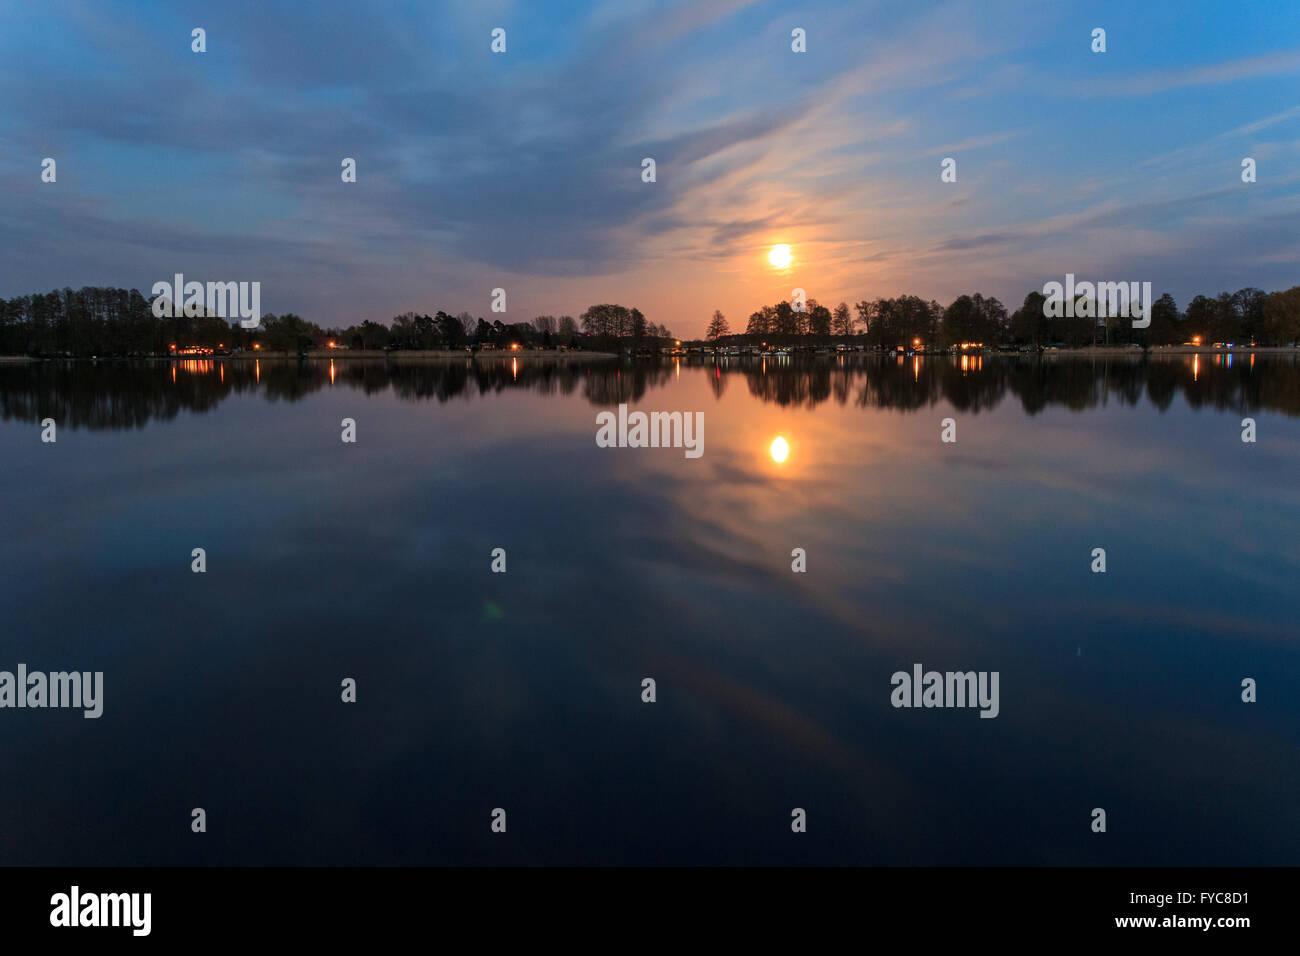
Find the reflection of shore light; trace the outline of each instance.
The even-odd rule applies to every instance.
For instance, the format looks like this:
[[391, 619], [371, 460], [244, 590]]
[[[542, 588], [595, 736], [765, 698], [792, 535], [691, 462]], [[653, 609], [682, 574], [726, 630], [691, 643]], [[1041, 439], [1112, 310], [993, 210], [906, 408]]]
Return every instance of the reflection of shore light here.
[[783, 463], [787, 458], [789, 451], [789, 447], [787, 442], [783, 437], [779, 436], [772, 441], [770, 448], [770, 453], [773, 460], [778, 463]]

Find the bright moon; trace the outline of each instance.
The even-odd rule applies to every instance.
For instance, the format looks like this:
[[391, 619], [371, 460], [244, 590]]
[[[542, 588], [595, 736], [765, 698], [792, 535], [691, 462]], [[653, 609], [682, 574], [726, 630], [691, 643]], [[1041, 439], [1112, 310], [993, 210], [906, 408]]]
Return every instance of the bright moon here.
[[782, 437], [778, 436], [773, 441], [770, 447], [770, 453], [773, 460], [778, 463], [782, 463], [786, 460], [789, 450], [786, 440]]
[[779, 244], [772, 247], [769, 256], [769, 261], [772, 266], [779, 269], [784, 269], [789, 267], [792, 261], [791, 247], [787, 244]]

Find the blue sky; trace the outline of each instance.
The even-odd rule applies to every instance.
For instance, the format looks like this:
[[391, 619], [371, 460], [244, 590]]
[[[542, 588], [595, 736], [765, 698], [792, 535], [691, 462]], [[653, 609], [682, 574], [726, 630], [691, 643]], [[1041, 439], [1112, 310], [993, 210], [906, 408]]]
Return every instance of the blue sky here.
[[[5, 236], [0, 296], [91, 284], [149, 288], [178, 271], [198, 280], [260, 280], [263, 308], [337, 325], [439, 308], [488, 316], [492, 288], [507, 289], [508, 321], [579, 312], [598, 300], [634, 305], [681, 334], [699, 334], [716, 307], [741, 327], [748, 313], [801, 287], [825, 304], [908, 292], [943, 301], [976, 290], [1016, 307], [1027, 292], [1071, 271], [1082, 278], [1149, 281], [1178, 300], [1253, 285], [1272, 290], [1300, 284], [1300, 3], [918, 3], [636, 2], [312, 3], [50, 2], [0, 9], [0, 228]], [[770, 268], [766, 252], [779, 241], [792, 245], [796, 261], [787, 273]], [[39, 181], [44, 156], [57, 159], [58, 183]], [[357, 159], [358, 182], [340, 182], [342, 157]], [[507, 53], [490, 52], [490, 30], [507, 29]], [[957, 183], [940, 182], [940, 160], [957, 159]], [[192, 28], [207, 30], [207, 53], [190, 52]], [[1107, 53], [1090, 52], [1092, 28], [1107, 30]], [[1240, 161], [1255, 158], [1259, 181], [1241, 183]], [[808, 53], [790, 51], [792, 28], [806, 30]], [[644, 156], [656, 158], [657, 183], [640, 181]]]

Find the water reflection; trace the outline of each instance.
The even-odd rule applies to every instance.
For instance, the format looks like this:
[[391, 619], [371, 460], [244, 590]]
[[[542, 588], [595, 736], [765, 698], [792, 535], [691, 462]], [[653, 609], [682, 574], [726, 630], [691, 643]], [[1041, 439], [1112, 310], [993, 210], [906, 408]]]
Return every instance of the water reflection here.
[[1269, 411], [1300, 417], [1300, 363], [1295, 355], [1251, 355], [1245, 363], [1226, 356], [1177, 355], [1139, 359], [1063, 358], [1047, 360], [995, 356], [925, 357], [836, 357], [834, 361], [781, 358], [714, 362], [695, 359], [649, 362], [488, 359], [430, 363], [332, 359], [328, 362], [192, 360], [152, 363], [102, 362], [91, 364], [58, 363], [0, 366], [0, 414], [4, 419], [33, 422], [49, 416], [71, 428], [124, 429], [211, 409], [234, 394], [258, 395], [270, 401], [297, 401], [329, 385], [345, 386], [372, 395], [389, 392], [401, 400], [450, 402], [521, 388], [543, 395], [578, 395], [599, 407], [642, 401], [653, 390], [694, 371], [707, 376], [712, 395], [720, 400], [732, 382], [739, 382], [759, 401], [789, 408], [814, 408], [827, 402], [864, 408], [918, 410], [943, 402], [965, 413], [991, 410], [1010, 397], [1030, 416], [1055, 405], [1078, 412], [1115, 401], [1130, 406], [1145, 400], [1164, 412], [1180, 395], [1191, 408], [1239, 412]]
[[[1299, 700], [1283, 691], [1252, 707], [1239, 701], [1241, 677], [1262, 676], [1261, 689], [1298, 672], [1294, 619], [1300, 567], [1300, 420], [1271, 420], [1256, 447], [1240, 443], [1236, 418], [1194, 408], [1271, 408], [1297, 416], [1300, 371], [1292, 357], [1260, 354], [1254, 364], [1206, 355], [1124, 360], [977, 358], [975, 363], [921, 356], [738, 359], [652, 363], [538, 361], [510, 356], [439, 363], [236, 361], [0, 367], [1, 457], [0, 596], [8, 662], [106, 671], [108, 704], [101, 722], [25, 711], [0, 721], [0, 745], [17, 786], [0, 788], [0, 863], [193, 864], [191, 832], [140, 807], [249, 807], [229, 836], [205, 847], [204, 864], [401, 864], [496, 861], [518, 863], [1289, 864], [1300, 858]], [[914, 664], [1001, 672], [1002, 715], [896, 711], [889, 676]], [[706, 453], [597, 447], [592, 410], [623, 401], [661, 410], [706, 410]], [[48, 414], [82, 429], [120, 429], [217, 407], [221, 411], [186, 423], [43, 444], [33, 423]], [[527, 840], [487, 841], [484, 810], [504, 802], [526, 822]], [[793, 802], [817, 810], [817, 840], [774, 840]], [[940, 415], [912, 414], [937, 403], [972, 411], [955, 446], [938, 441]], [[1088, 831], [1088, 808], [1116, 804], [1125, 822], [1100, 841]], [[365, 703], [350, 709], [337, 703], [341, 677], [359, 675]], [[364, 410], [360, 445], [340, 444], [338, 421]], [[509, 548], [510, 575], [488, 571], [494, 547]], [[642, 705], [640, 680], [658, 679], [662, 704]], [[1089, 573], [1093, 546], [1109, 550], [1111, 573]], [[193, 547], [208, 549], [209, 573], [191, 573]], [[96, 827], [83, 827], [86, 793], [95, 793]], [[793, 573], [793, 548], [807, 552], [807, 573]]]

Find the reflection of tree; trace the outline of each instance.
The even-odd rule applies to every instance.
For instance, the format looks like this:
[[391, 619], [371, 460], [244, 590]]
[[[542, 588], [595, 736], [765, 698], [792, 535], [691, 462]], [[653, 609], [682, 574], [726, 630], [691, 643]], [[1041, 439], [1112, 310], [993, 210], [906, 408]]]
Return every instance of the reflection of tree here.
[[[48, 416], [68, 428], [124, 429], [173, 418], [180, 412], [207, 412], [232, 394], [260, 395], [268, 400], [294, 402], [326, 387], [359, 389], [369, 395], [388, 391], [406, 401], [463, 401], [522, 387], [544, 395], [579, 395], [598, 407], [639, 403], [676, 374], [675, 363], [516, 359], [506, 357], [432, 363], [336, 359], [332, 363], [306, 360], [56, 363], [0, 366], [0, 416], [35, 423]], [[1133, 406], [1145, 397], [1162, 412], [1180, 395], [1191, 408], [1245, 413], [1262, 409], [1300, 417], [1300, 364], [1295, 356], [1258, 354], [1252, 367], [1250, 355], [1205, 354], [1194, 361], [1192, 356], [1161, 356], [1146, 360], [1087, 358], [1042, 359], [989, 356], [972, 359], [964, 370], [959, 359], [858, 356], [820, 360], [683, 361], [692, 374], [706, 374], [713, 394], [720, 398], [731, 376], [742, 376], [749, 393], [766, 404], [814, 408], [832, 399], [838, 404], [911, 411], [944, 402], [967, 413], [993, 409], [1010, 392], [1030, 416], [1054, 405], [1079, 412], [1112, 401]]]
[[850, 395], [859, 407], [916, 410], [942, 402], [969, 413], [995, 408], [1010, 391], [1031, 416], [1052, 405], [1080, 411], [1113, 401], [1136, 406], [1144, 395], [1163, 412], [1180, 391], [1191, 406], [1239, 411], [1262, 409], [1300, 416], [1300, 365], [1293, 356], [1258, 355], [1252, 373], [1248, 355], [1236, 355], [1229, 369], [1226, 356], [1201, 356], [1195, 374], [1189, 356], [1168, 356], [1148, 360], [1089, 358], [1048, 360], [985, 356], [973, 366], [963, 370], [959, 359], [874, 357], [807, 363], [769, 363], [744, 369], [750, 393], [761, 400], [785, 406], [814, 407], [832, 396], [842, 404]]
[[713, 394], [715, 399], [720, 399], [725, 392], [728, 380], [728, 376], [722, 374], [721, 368], [715, 366], [708, 379], [709, 386]]
[[636, 402], [646, 394], [648, 387], [664, 385], [672, 374], [672, 367], [666, 363], [645, 363], [627, 364], [610, 362], [585, 366], [576, 370], [579, 374], [585, 374], [583, 396], [592, 404], [604, 406]]
[[326, 387], [354, 388], [373, 395], [391, 389], [397, 397], [410, 401], [468, 399], [516, 388], [531, 389], [547, 395], [573, 395], [577, 389], [591, 404], [602, 406], [640, 400], [650, 388], [662, 385], [673, 372], [667, 365], [613, 361], [519, 360], [506, 357], [432, 363], [335, 359], [330, 362], [303, 360], [214, 360], [135, 363], [125, 362], [45, 362], [26, 365], [0, 365], [0, 414], [3, 418], [36, 422], [50, 416], [65, 428], [115, 429], [142, 426], [152, 419], [173, 419], [180, 411], [206, 412], [234, 393], [260, 394], [269, 401], [297, 401]]

